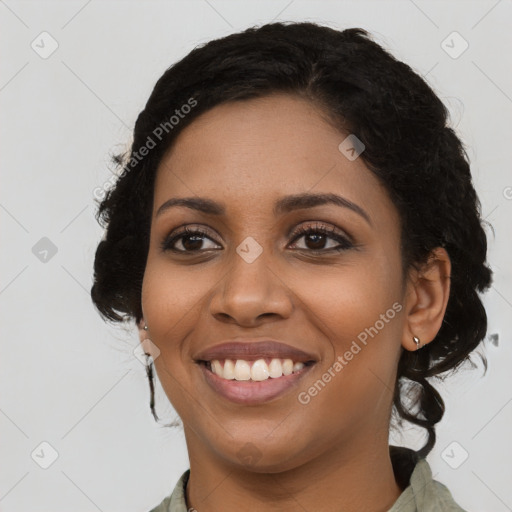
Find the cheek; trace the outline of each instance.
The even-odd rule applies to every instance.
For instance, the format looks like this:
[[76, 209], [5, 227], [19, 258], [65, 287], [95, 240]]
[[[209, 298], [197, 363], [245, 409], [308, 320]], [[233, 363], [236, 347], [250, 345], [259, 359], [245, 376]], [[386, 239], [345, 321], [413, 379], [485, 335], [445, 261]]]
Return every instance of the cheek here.
[[[398, 323], [396, 319], [400, 304], [400, 277], [387, 260], [380, 261], [374, 258], [371, 262], [360, 262], [342, 267], [321, 268], [313, 269], [294, 286], [294, 291], [300, 299], [309, 318], [328, 338], [336, 351], [341, 351], [362, 333], [376, 324], [381, 337], [386, 337], [386, 332], [393, 330], [391, 326]], [[363, 333], [359, 339], [365, 338]]]
[[[315, 375], [313, 380], [306, 385], [315, 387], [302, 389], [308, 394], [322, 390], [315, 399], [314, 407], [319, 413], [335, 404], [343, 411], [352, 411], [352, 419], [372, 414], [380, 404], [388, 402], [392, 398], [389, 390], [393, 390], [397, 362], [400, 351], [401, 329], [400, 276], [389, 260], [373, 258], [371, 262], [340, 268], [323, 269], [309, 275], [308, 280], [301, 285], [300, 298], [306, 304], [310, 322], [325, 336], [331, 346], [324, 353], [328, 360], [323, 361], [321, 375]], [[325, 388], [315, 383], [319, 378], [327, 383]]]
[[155, 361], [155, 367], [162, 383], [169, 381], [168, 385], [173, 386], [174, 377], [180, 379], [186, 377], [183, 363], [185, 355], [183, 348], [188, 335], [194, 328], [198, 321], [197, 310], [200, 304], [200, 297], [206, 293], [195, 281], [187, 277], [187, 272], [181, 272], [177, 269], [149, 257], [144, 275], [141, 298], [144, 317], [149, 327], [150, 338], [160, 351], [160, 355]]
[[189, 370], [184, 363], [184, 344], [188, 336], [193, 330], [198, 320], [196, 312], [200, 295], [206, 293], [188, 277], [186, 272], [181, 272], [167, 264], [149, 256], [144, 276], [141, 297], [143, 313], [149, 327], [150, 339], [158, 347], [159, 355], [154, 360], [155, 371], [169, 401], [182, 419], [189, 421], [189, 416], [193, 417], [196, 403], [195, 399], [188, 388]]
[[181, 319], [186, 321], [186, 317], [194, 313], [200, 306], [200, 299], [207, 294], [209, 285], [205, 278], [209, 277], [204, 273], [196, 272], [189, 267], [180, 267], [176, 265], [172, 265], [164, 259], [159, 257], [152, 257], [150, 252], [143, 281], [141, 300], [143, 311], [148, 324], [154, 334], [168, 330], [174, 326], [180, 329]]
[[385, 264], [374, 260], [373, 265], [348, 267], [327, 272], [323, 269], [309, 275], [307, 282], [303, 281], [297, 292], [309, 316], [308, 321], [314, 325], [313, 332], [321, 332], [330, 344], [329, 350], [322, 351], [326, 358], [318, 372], [305, 382], [299, 391], [305, 413], [324, 418], [327, 410], [336, 412], [330, 419], [333, 423], [329, 428], [345, 429], [351, 425], [358, 425], [392, 400], [396, 367], [400, 348], [400, 312], [403, 308], [400, 302], [400, 282]]

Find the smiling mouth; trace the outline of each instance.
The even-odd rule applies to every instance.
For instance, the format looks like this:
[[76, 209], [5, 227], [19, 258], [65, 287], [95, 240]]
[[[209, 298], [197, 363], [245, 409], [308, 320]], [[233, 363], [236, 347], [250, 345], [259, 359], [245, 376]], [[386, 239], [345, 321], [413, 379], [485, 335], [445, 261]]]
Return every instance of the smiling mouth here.
[[285, 358], [267, 358], [269, 357], [252, 360], [238, 359], [216, 359], [209, 361], [198, 361], [203, 365], [211, 372], [221, 379], [229, 381], [230, 380], [256, 382], [265, 381], [269, 379], [277, 379], [301, 372], [306, 367], [311, 366], [316, 362], [312, 360], [304, 362], [298, 361], [296, 362], [291, 359]]
[[202, 372], [206, 383], [216, 394], [233, 403], [246, 406], [259, 406], [284, 396], [293, 390], [317, 362], [312, 360], [294, 362], [292, 359], [268, 358], [261, 358], [252, 360], [236, 359], [212, 359], [211, 361], [197, 360], [196, 363]]

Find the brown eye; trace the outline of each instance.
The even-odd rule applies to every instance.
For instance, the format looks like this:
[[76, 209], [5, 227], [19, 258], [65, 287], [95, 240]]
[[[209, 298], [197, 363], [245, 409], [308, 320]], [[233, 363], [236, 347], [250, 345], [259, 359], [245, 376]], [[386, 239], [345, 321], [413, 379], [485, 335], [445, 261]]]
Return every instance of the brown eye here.
[[[207, 250], [215, 249], [215, 247], [204, 247], [203, 245], [206, 239], [214, 242], [210, 237], [208, 232], [200, 228], [196, 228], [192, 229], [187, 226], [183, 230], [164, 239], [161, 245], [162, 251], [171, 251], [181, 253], [192, 253]], [[181, 244], [182, 248], [175, 247], [177, 241], [179, 246]]]
[[[323, 225], [314, 225], [316, 226], [301, 227], [295, 232], [293, 241], [295, 246], [297, 240], [304, 238], [305, 247], [294, 247], [299, 250], [305, 250], [313, 252], [320, 252], [341, 251], [352, 248], [353, 244], [344, 236], [337, 232], [334, 228], [330, 228]], [[330, 247], [326, 247], [330, 240], [338, 243]]]

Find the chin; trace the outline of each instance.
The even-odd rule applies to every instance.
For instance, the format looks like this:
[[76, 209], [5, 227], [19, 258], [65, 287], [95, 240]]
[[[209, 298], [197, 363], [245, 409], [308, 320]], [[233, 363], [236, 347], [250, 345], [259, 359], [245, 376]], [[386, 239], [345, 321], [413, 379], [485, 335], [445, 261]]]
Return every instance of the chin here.
[[[246, 470], [255, 473], [279, 473], [291, 470], [302, 465], [307, 461], [303, 451], [302, 454], [295, 443], [290, 443], [289, 439], [280, 440], [278, 445], [269, 443], [268, 439], [263, 438], [258, 441], [253, 441], [237, 442], [236, 445], [240, 446], [237, 450], [233, 452], [233, 443], [230, 443], [230, 452], [227, 458], [230, 465], [236, 466], [241, 470]], [[289, 451], [293, 446], [294, 452]]]

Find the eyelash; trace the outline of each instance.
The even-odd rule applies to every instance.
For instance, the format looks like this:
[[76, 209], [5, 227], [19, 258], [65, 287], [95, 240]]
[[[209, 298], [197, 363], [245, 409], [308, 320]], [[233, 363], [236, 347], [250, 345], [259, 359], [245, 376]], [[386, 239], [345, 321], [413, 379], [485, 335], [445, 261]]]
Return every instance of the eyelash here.
[[[299, 239], [310, 234], [319, 234], [326, 235], [327, 237], [339, 242], [339, 246], [326, 249], [297, 249], [300, 251], [304, 251], [316, 254], [333, 252], [341, 252], [355, 247], [355, 245], [346, 237], [336, 232], [335, 228], [317, 224], [312, 226], [300, 226], [292, 235], [292, 242], [294, 243]], [[209, 232], [201, 227], [191, 229], [187, 226], [182, 230], [174, 235], [166, 237], [161, 244], [161, 249], [165, 252], [170, 251], [183, 254], [192, 254], [204, 251], [205, 250], [197, 250], [193, 251], [179, 250], [172, 247], [175, 242], [180, 239], [192, 235], [209, 238], [211, 239]]]

